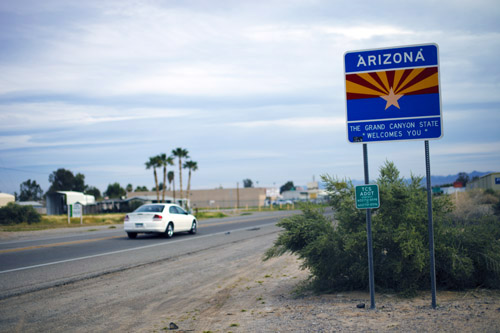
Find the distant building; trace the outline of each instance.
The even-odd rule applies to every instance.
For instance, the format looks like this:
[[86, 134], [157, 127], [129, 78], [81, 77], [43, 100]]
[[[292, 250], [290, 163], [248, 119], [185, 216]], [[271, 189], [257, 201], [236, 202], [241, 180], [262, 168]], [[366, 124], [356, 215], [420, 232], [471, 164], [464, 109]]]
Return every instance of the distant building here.
[[[219, 189], [201, 190], [190, 190], [189, 196], [184, 189], [183, 194], [186, 198], [183, 198], [182, 201], [188, 201], [190, 208], [233, 208], [236, 206], [243, 207], [247, 206], [251, 207], [264, 206], [267, 192], [265, 188], [231, 188], [227, 189], [217, 188]], [[151, 192], [127, 192], [127, 199], [130, 199], [134, 197], [144, 197], [153, 199], [156, 203], [156, 192], [149, 191]], [[166, 200], [173, 200], [174, 194], [172, 191], [166, 191]], [[176, 203], [179, 203], [179, 191], [175, 192]], [[160, 191], [160, 201], [162, 194]]]
[[266, 188], [266, 198], [272, 201], [276, 200], [280, 195], [280, 190], [278, 187], [275, 187], [271, 188]]
[[483, 176], [476, 179], [468, 182], [466, 186], [467, 190], [476, 189], [490, 189], [498, 191], [500, 191], [500, 172], [495, 172]]
[[465, 192], [466, 188], [464, 187], [460, 187], [450, 186], [448, 187], [440, 187], [441, 193], [450, 195], [458, 192]]
[[282, 192], [281, 197], [282, 195], [283, 200], [300, 201], [306, 201], [309, 199], [309, 195], [308, 191], [302, 190], [303, 191], [298, 190], [295, 190], [291, 191], [286, 191]]
[[[155, 203], [162, 202], [162, 197], [160, 194], [160, 201], [157, 200], [156, 194], [154, 195], [150, 195], [132, 196], [125, 199], [108, 199], [97, 202], [94, 209], [87, 210], [91, 213], [109, 213], [128, 212], [132, 212], [140, 206], [144, 204], [151, 204]], [[165, 195], [164, 202], [167, 203], [173, 203], [174, 199], [171, 197]], [[186, 200], [176, 199], [175, 203], [183, 206]], [[136, 192], [129, 192], [132, 193], [138, 193]]]
[[10, 194], [4, 193], [0, 193], [0, 207], [6, 206], [9, 202], [15, 202], [15, 196]]
[[15, 203], [21, 206], [32, 206], [35, 210], [36, 211], [41, 214], [46, 214], [46, 208], [45, 208], [43, 203], [42, 202], [32, 201], [18, 201]]
[[310, 190], [318, 190], [319, 188], [319, 183], [316, 181], [311, 182], [307, 183], [307, 189]]
[[315, 181], [307, 183], [307, 185], [308, 199], [311, 201], [321, 203], [327, 202], [328, 194], [325, 190], [319, 188], [319, 182]]
[[67, 214], [68, 210], [68, 205], [72, 205], [76, 203], [80, 203], [84, 206], [89, 205], [95, 205], [95, 197], [92, 195], [87, 195], [81, 192], [67, 191], [60, 191], [56, 192], [47, 194], [46, 199], [47, 211], [47, 215], [56, 215]]

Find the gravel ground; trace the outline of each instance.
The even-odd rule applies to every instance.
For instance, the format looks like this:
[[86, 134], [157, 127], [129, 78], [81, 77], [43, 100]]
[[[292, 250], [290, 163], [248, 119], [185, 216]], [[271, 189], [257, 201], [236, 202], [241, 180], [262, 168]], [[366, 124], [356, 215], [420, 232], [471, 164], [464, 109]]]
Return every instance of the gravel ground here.
[[[177, 332], [350, 332], [356, 331], [383, 332], [393, 331], [426, 332], [500, 332], [500, 291], [474, 290], [462, 292], [437, 292], [438, 309], [433, 310], [430, 305], [430, 291], [411, 299], [400, 298], [393, 295], [376, 293], [376, 310], [369, 310], [369, 294], [364, 292], [349, 292], [330, 295], [298, 295], [294, 291], [308, 276], [308, 272], [299, 269], [300, 263], [295, 257], [287, 255], [264, 262], [260, 258], [276, 237], [278, 232], [271, 232], [253, 238], [231, 241], [223, 245], [163, 261], [10, 298], [0, 301], [0, 332], [157, 332], [170, 331], [170, 323], [175, 323]], [[359, 303], [365, 303], [367, 308], [356, 308]]]
[[[204, 308], [192, 309], [182, 316], [168, 318], [178, 325], [181, 331], [212, 332], [335, 332], [339, 331], [352, 332], [356, 331], [379, 332], [397, 331], [412, 332], [500, 332], [500, 291], [475, 290], [463, 292], [437, 292], [438, 309], [432, 309], [430, 291], [412, 299], [402, 298], [388, 294], [375, 294], [376, 310], [370, 310], [370, 293], [360, 292], [349, 292], [332, 295], [298, 295], [295, 291], [299, 283], [307, 279], [308, 273], [299, 269], [299, 264], [293, 256], [286, 256], [263, 263], [258, 260], [254, 261], [251, 274], [242, 276], [217, 292], [206, 304]], [[366, 304], [366, 308], [358, 308], [357, 304]]]

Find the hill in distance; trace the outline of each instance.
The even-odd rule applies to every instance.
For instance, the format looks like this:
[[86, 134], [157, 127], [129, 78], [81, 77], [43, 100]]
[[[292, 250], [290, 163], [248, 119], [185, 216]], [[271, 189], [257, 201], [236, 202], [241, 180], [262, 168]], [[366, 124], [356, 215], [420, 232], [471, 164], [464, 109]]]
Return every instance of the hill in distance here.
[[[433, 186], [448, 184], [453, 184], [451, 183], [455, 182], [458, 177], [458, 173], [454, 175], [442, 176], [432, 176], [431, 174], [431, 182]], [[474, 171], [470, 173], [468, 173], [469, 177], [469, 180], [471, 180], [475, 177], [481, 177], [487, 174], [492, 173], [491, 171], [486, 172]], [[424, 184], [425, 182], [425, 177], [424, 179]]]
[[[451, 184], [457, 180], [458, 176], [458, 172], [457, 174], [444, 176], [431, 175], [431, 182], [432, 186], [437, 186], [442, 185]], [[492, 171], [484, 172], [478, 171], [474, 171], [468, 174], [471, 181], [474, 177], [481, 177], [487, 174], [492, 173]], [[364, 184], [364, 180], [352, 180], [354, 185], [359, 185]], [[320, 181], [319, 186], [320, 189], [325, 189], [325, 184]], [[422, 185], [426, 186], [426, 178], [424, 177], [422, 181]], [[370, 182], [373, 183], [375, 182], [375, 179], [371, 179]]]

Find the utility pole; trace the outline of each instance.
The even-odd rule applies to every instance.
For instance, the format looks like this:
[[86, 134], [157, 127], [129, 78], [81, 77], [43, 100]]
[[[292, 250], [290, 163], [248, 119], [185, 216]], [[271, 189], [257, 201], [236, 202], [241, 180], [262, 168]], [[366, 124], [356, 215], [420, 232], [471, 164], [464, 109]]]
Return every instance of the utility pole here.
[[237, 182], [237, 192], [236, 190], [237, 196], [237, 206], [239, 209], [240, 204], [239, 199], [239, 182]]

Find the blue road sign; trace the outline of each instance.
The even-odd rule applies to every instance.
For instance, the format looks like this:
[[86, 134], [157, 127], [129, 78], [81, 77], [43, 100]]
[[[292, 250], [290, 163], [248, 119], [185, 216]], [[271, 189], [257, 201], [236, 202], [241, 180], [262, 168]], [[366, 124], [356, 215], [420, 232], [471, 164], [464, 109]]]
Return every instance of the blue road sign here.
[[420, 140], [439, 139], [442, 135], [442, 120], [439, 78], [438, 46], [433, 43], [423, 45], [407, 46], [379, 49], [347, 52], [344, 56], [345, 73], [347, 128], [348, 141], [352, 143], [361, 143], [387, 141]]

